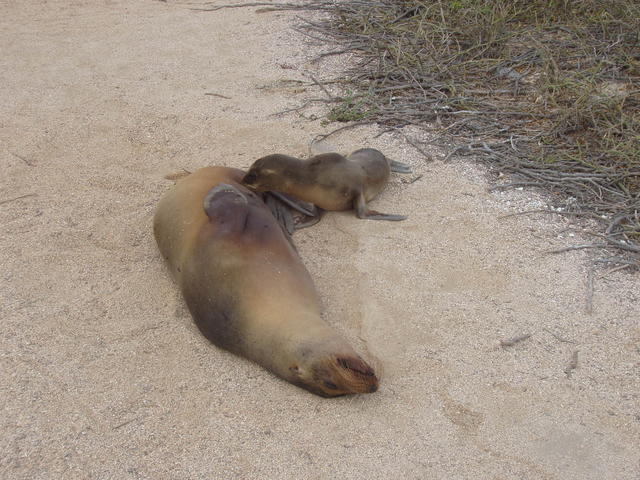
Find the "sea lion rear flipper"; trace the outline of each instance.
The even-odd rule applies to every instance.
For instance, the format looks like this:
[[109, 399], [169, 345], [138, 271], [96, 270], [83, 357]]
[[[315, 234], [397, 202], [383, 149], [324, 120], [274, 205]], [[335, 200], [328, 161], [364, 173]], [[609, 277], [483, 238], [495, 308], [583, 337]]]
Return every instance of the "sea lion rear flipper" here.
[[390, 169], [392, 172], [401, 173], [407, 174], [412, 173], [411, 167], [409, 165], [389, 159]]
[[407, 216], [390, 214], [385, 214], [372, 210], [367, 207], [366, 201], [363, 194], [361, 192], [354, 201], [354, 208], [356, 212], [357, 217], [361, 219], [381, 220], [394, 221], [401, 221], [407, 219]]
[[210, 221], [222, 225], [226, 233], [241, 232], [245, 229], [250, 209], [249, 203], [247, 197], [240, 191], [233, 186], [225, 183], [220, 183], [209, 191], [205, 197], [203, 203], [203, 207]]

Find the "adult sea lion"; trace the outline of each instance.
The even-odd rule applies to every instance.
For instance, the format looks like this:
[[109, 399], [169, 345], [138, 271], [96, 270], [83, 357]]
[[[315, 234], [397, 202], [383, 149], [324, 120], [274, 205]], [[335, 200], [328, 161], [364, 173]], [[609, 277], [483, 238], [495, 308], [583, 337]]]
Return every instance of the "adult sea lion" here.
[[321, 319], [318, 297], [310, 275], [284, 232], [260, 197], [240, 184], [245, 173], [240, 170], [222, 167], [208, 167], [197, 171], [181, 180], [160, 202], [154, 218], [154, 233], [159, 248], [181, 289], [189, 309], [200, 331], [217, 346], [252, 360], [286, 380], [321, 396], [333, 396], [377, 391], [378, 383], [375, 373], [356, 353], [351, 346]]
[[374, 198], [388, 182], [391, 171], [403, 173], [411, 173], [410, 167], [401, 163], [389, 160], [378, 150], [366, 148], [357, 150], [346, 157], [336, 153], [323, 153], [304, 160], [281, 154], [268, 155], [255, 161], [243, 179], [243, 184], [256, 191], [270, 191], [285, 194], [284, 202], [289, 194], [296, 199], [311, 203], [324, 210], [339, 211], [355, 209], [357, 216], [364, 219], [397, 221], [406, 219], [406, 216], [381, 213], [368, 208], [367, 202]]

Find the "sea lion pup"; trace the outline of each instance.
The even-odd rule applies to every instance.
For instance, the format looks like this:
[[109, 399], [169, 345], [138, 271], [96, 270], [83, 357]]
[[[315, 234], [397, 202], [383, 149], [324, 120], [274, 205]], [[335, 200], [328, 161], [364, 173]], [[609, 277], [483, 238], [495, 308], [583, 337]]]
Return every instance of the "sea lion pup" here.
[[333, 396], [377, 391], [378, 383], [375, 373], [356, 353], [351, 346], [321, 319], [319, 301], [312, 279], [286, 235], [262, 200], [240, 184], [244, 171], [221, 167], [209, 167], [201, 169], [181, 180], [160, 201], [154, 220], [154, 233], [159, 248], [178, 284], [198, 328], [215, 345], [252, 360], [286, 380], [321, 396]]
[[407, 216], [380, 213], [369, 209], [367, 203], [382, 190], [389, 180], [390, 172], [411, 173], [409, 166], [388, 159], [378, 150], [367, 148], [357, 150], [346, 157], [336, 153], [323, 153], [304, 160], [280, 154], [267, 155], [255, 161], [243, 179], [243, 184], [256, 191], [266, 191], [279, 192], [285, 195], [282, 199], [286, 202], [286, 195], [308, 202], [324, 210], [339, 211], [354, 209], [359, 219], [388, 220], [394, 221], [405, 220]]

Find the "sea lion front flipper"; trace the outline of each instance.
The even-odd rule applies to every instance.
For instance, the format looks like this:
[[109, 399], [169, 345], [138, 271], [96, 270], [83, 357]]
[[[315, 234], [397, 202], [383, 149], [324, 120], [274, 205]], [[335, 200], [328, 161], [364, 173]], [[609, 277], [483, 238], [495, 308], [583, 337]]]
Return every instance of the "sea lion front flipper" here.
[[408, 174], [413, 172], [410, 166], [406, 164], [392, 160], [389, 159], [390, 169], [392, 172]]
[[295, 230], [299, 230], [301, 229], [310, 227], [318, 223], [321, 219], [322, 215], [325, 211], [320, 208], [316, 206], [316, 215], [312, 216], [307, 216], [307, 219], [299, 222], [295, 224]]
[[360, 193], [354, 201], [354, 208], [356, 212], [357, 217], [361, 219], [381, 220], [394, 221], [401, 221], [407, 219], [407, 216], [390, 214], [385, 214], [372, 210], [368, 209], [363, 193]]
[[295, 199], [287, 195], [280, 192], [274, 191], [269, 191], [270, 194], [278, 199], [295, 210], [307, 216], [311, 217], [315, 217], [317, 214], [317, 210], [316, 206], [310, 203], [301, 200]]
[[271, 194], [271, 192], [267, 192], [264, 197], [266, 204], [269, 208], [279, 224], [289, 237], [296, 231], [296, 227], [293, 216], [288, 206], [282, 202], [279, 198]]
[[[300, 209], [293, 206], [297, 204], [298, 201], [278, 192], [269, 191], [264, 194], [265, 202], [278, 222], [285, 232], [290, 236], [297, 230], [313, 226], [319, 222], [323, 211], [319, 208], [312, 204], [307, 204], [307, 202], [300, 202], [305, 205], [311, 205], [309, 209], [304, 208]], [[293, 208], [297, 212], [303, 214], [294, 218], [291, 209]], [[316, 213], [311, 215], [312, 211]], [[305, 219], [300, 221], [301, 217]]]

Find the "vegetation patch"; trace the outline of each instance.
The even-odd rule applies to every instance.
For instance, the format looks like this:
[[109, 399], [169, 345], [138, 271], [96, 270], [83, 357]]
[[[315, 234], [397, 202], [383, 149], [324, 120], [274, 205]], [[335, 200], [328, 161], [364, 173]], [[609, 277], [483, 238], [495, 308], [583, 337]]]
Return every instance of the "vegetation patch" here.
[[313, 79], [318, 85], [338, 84], [344, 94], [323, 99], [330, 105], [326, 120], [344, 122], [374, 122], [393, 129], [413, 125], [439, 133], [439, 141], [457, 144], [454, 155], [481, 154], [501, 172], [511, 173], [509, 183], [499, 187], [536, 186], [553, 193], [564, 214], [594, 217], [603, 225], [596, 242], [581, 248], [615, 247], [637, 255], [640, 251], [640, 3], [635, 0], [459, 0], [433, 1], [401, 0], [351, 0], [339, 1], [310, 0], [295, 4], [257, 2], [269, 9], [322, 10], [321, 20], [305, 20], [301, 32], [332, 47], [320, 57], [349, 54], [353, 65], [339, 78]]

